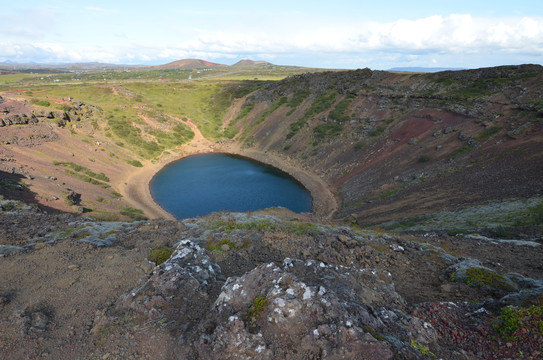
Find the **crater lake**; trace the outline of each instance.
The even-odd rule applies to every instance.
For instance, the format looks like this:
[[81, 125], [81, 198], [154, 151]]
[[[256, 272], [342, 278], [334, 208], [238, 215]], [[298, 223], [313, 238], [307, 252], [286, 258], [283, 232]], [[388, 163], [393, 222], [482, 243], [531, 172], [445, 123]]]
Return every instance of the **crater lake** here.
[[164, 209], [179, 219], [202, 216], [221, 210], [237, 212], [253, 211], [273, 207], [284, 207], [298, 213], [312, 211], [312, 199], [308, 190], [291, 176], [276, 168], [243, 157], [225, 154], [210, 153], [190, 156], [167, 165], [154, 176], [149, 185], [151, 193], [155, 201]]

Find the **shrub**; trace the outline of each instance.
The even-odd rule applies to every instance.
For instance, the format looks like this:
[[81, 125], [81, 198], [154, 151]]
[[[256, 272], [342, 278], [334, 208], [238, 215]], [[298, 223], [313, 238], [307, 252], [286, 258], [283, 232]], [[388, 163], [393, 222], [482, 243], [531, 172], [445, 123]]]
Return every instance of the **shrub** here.
[[118, 199], [122, 198], [122, 195], [119, 193], [115, 191], [113, 191], [112, 190], [111, 195], [114, 199]]
[[418, 160], [419, 163], [422, 163], [430, 161], [431, 157], [425, 154], [423, 155], [421, 155]]
[[497, 320], [498, 320], [494, 327], [497, 333], [502, 336], [516, 341], [515, 333], [520, 329], [524, 333], [542, 336], [543, 334], [543, 306], [539, 305], [531, 305], [531, 307], [515, 309], [511, 306], [502, 308], [501, 313]]

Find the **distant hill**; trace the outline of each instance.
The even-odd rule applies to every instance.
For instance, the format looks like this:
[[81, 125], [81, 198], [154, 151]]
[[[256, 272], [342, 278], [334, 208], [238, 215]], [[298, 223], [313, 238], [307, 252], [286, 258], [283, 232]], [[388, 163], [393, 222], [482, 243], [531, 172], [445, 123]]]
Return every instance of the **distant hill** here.
[[265, 61], [255, 61], [248, 59], [244, 59], [230, 66], [233, 68], [248, 68], [265, 67], [274, 66], [273, 64]]
[[436, 72], [447, 71], [466, 70], [463, 68], [457, 68], [435, 67], [396, 67], [388, 70], [389, 71], [395, 71], [416, 72], [432, 73]]
[[182, 59], [184, 60], [179, 60], [168, 63], [162, 65], [152, 66], [152, 68], [165, 70], [166, 69], [172, 69], [189, 70], [205, 68], [217, 68], [226, 67], [227, 65], [216, 63], [211, 62], [199, 59]]

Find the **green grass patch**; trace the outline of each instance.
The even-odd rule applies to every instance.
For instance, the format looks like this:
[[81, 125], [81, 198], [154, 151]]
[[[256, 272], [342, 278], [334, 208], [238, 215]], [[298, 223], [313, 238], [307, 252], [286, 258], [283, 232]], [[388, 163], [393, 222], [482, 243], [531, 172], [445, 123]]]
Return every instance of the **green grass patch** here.
[[57, 166], [63, 166], [73, 170], [73, 171], [87, 175], [89, 177], [106, 182], [108, 182], [111, 180], [103, 173], [96, 173], [92, 171], [84, 166], [76, 164], [72, 162], [62, 162], [54, 161], [53, 164]]
[[392, 189], [383, 193], [384, 194], [379, 195], [380, 200], [381, 199], [385, 199], [389, 197], [394, 195], [400, 191], [400, 188], [395, 188], [397, 189]]
[[163, 263], [168, 260], [173, 252], [173, 249], [172, 249], [168, 247], [155, 247], [151, 252], [146, 258], [153, 262], [157, 265], [159, 265]]
[[282, 97], [277, 101], [272, 105], [272, 106], [265, 110], [263, 114], [254, 122], [248, 127], [245, 130], [243, 134], [242, 138], [246, 138], [251, 131], [257, 126], [265, 121], [269, 115], [279, 108], [279, 107], [287, 102], [287, 98], [286, 97]]
[[346, 111], [352, 102], [354, 98], [354, 95], [347, 95], [346, 97], [339, 102], [331, 112], [330, 111], [329, 118], [330, 118], [341, 123], [343, 123], [347, 122], [351, 120], [350, 116], [345, 115]]
[[454, 151], [451, 155], [452, 158], [455, 158], [460, 155], [468, 152], [472, 150], [472, 149], [470, 146], [466, 145]]
[[309, 96], [309, 92], [307, 91], [298, 91], [300, 92], [295, 92], [287, 102], [287, 106], [291, 108], [287, 113], [286, 115], [289, 116], [293, 113], [300, 104]]
[[194, 132], [187, 126], [182, 124], [178, 124], [170, 131], [159, 130], [157, 129], [148, 132], [155, 137], [159, 143], [166, 148], [170, 148], [172, 147], [179, 146], [190, 141], [194, 136]]
[[368, 135], [371, 137], [376, 137], [380, 135], [386, 130], [387, 126], [388, 125], [382, 124], [380, 125], [369, 133]]
[[317, 96], [313, 101], [309, 109], [307, 109], [303, 116], [290, 125], [290, 130], [286, 137], [287, 140], [291, 138], [296, 135], [299, 130], [304, 126], [309, 118], [322, 112], [328, 109], [332, 106], [335, 101], [337, 95], [337, 91], [332, 91]]
[[34, 99], [30, 99], [30, 101], [32, 104], [44, 107], [50, 107], [51, 105], [50, 101], [43, 99], [38, 99], [32, 98]]
[[300, 118], [290, 125], [290, 129], [289, 132], [286, 137], [287, 140], [291, 138], [296, 135], [301, 128], [306, 124], [306, 120], [304, 118]]
[[317, 145], [319, 141], [323, 141], [337, 136], [341, 133], [342, 129], [342, 125], [335, 123], [329, 122], [317, 125], [313, 130], [313, 134], [315, 141], [314, 145]]
[[63, 170], [67, 175], [78, 178], [88, 183], [95, 185], [97, 185], [105, 189], [111, 188], [110, 187], [110, 185], [104, 182], [99, 181], [86, 175], [79, 173], [77, 173], [67, 169]]
[[129, 207], [124, 207], [120, 212], [120, 214], [128, 217], [135, 221], [143, 220], [147, 220], [147, 217], [144, 216], [144, 212], [140, 209], [137, 209]]
[[223, 132], [223, 136], [227, 138], [232, 139], [236, 136], [239, 131], [239, 130], [235, 128], [236, 124], [243, 119], [253, 110], [254, 106], [255, 105], [249, 104], [251, 105], [244, 105], [241, 110], [236, 117], [230, 122], [228, 126]]
[[292, 233], [298, 235], [316, 235], [320, 233], [319, 227], [312, 223], [306, 222], [279, 222], [268, 220], [258, 220], [247, 222], [243, 222], [219, 220], [214, 220], [209, 225], [210, 229], [220, 229], [227, 233], [231, 232], [234, 230], [248, 230], [270, 232], [277, 232], [282, 231]]
[[143, 167], [143, 165], [140, 161], [136, 160], [126, 160], [126, 163], [135, 167]]
[[504, 127], [498, 126], [494, 126], [484, 130], [483, 133], [482, 133], [475, 138], [478, 140], [482, 140], [487, 138], [500, 132], [503, 128]]

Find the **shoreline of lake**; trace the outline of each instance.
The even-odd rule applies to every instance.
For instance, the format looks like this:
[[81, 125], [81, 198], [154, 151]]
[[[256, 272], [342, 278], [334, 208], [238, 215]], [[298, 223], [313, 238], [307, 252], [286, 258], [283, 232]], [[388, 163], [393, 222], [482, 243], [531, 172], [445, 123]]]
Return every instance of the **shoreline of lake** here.
[[151, 219], [162, 218], [173, 220], [174, 216], [159, 205], [151, 195], [150, 184], [154, 176], [162, 169], [171, 163], [192, 155], [207, 153], [221, 153], [241, 156], [281, 170], [298, 181], [310, 192], [312, 200], [312, 214], [324, 218], [330, 218], [337, 209], [337, 203], [327, 184], [319, 177], [302, 168], [301, 164], [295, 160], [286, 156], [268, 151], [261, 151], [254, 149], [242, 149], [238, 144], [230, 143], [219, 145], [206, 141], [200, 141], [196, 144], [188, 144], [182, 147], [178, 153], [164, 156], [154, 163], [148, 161], [142, 168], [135, 168], [119, 185], [120, 192], [126, 202], [132, 207], [143, 210], [146, 216]]

